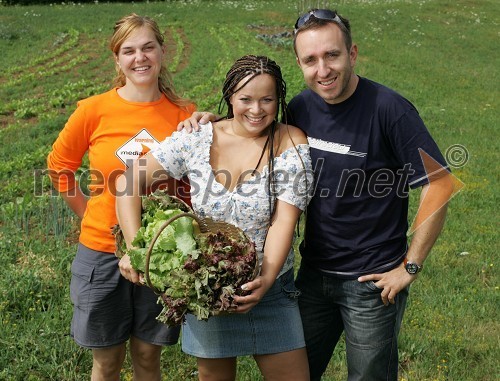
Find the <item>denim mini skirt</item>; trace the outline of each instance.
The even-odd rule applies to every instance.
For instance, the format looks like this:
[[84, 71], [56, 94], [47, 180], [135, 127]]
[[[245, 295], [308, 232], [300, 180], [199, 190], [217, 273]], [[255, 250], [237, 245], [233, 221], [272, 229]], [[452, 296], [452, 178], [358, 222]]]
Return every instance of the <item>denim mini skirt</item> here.
[[245, 314], [230, 314], [210, 317], [207, 321], [199, 321], [194, 315], [188, 314], [182, 328], [182, 349], [185, 353], [202, 358], [223, 358], [248, 355], [256, 355], [278, 353], [305, 347], [302, 324], [298, 306], [298, 298], [299, 292], [295, 287], [292, 269], [279, 277], [258, 304]]

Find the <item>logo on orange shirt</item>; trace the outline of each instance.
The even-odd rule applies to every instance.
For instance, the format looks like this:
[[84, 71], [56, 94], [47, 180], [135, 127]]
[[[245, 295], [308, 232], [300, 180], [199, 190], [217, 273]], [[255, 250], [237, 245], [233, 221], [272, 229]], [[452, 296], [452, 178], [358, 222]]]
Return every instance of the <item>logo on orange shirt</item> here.
[[158, 146], [159, 142], [145, 129], [143, 129], [140, 131], [120, 147], [119, 147], [115, 153], [118, 158], [128, 167], [131, 162], [139, 158], [147, 153], [152, 149]]

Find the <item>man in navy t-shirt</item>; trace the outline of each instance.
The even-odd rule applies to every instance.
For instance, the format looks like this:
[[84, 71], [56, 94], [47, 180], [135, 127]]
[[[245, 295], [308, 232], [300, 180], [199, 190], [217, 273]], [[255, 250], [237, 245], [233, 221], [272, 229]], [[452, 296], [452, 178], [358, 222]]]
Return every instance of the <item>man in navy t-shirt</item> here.
[[[341, 334], [345, 331], [348, 374], [348, 380], [398, 380], [397, 337], [407, 298], [409, 285], [413, 282], [441, 231], [446, 216], [446, 205], [453, 191], [453, 184], [444, 159], [413, 105], [391, 89], [356, 75], [354, 71], [358, 50], [352, 42], [349, 21], [330, 10], [316, 8], [298, 18], [294, 32], [294, 49], [308, 89], [293, 98], [288, 107], [288, 123], [300, 127], [308, 136], [316, 179], [316, 190], [307, 210], [305, 235], [300, 247], [302, 259], [296, 282], [301, 292], [299, 302], [307, 348], [311, 380], [319, 381], [326, 368]], [[407, 245], [409, 188], [421, 187], [421, 198], [414, 226], [411, 244]], [[189, 131], [200, 123], [217, 119], [213, 113], [197, 112], [189, 119], [180, 123], [178, 129], [185, 128]]]
[[[307, 346], [311, 380], [320, 380], [327, 366], [340, 335], [345, 330], [349, 380], [398, 380], [397, 338], [410, 284], [414, 281], [444, 224], [447, 203], [453, 191], [453, 185], [443, 157], [413, 105], [391, 89], [356, 75], [354, 71], [358, 50], [352, 42], [349, 21], [331, 10], [315, 9], [301, 16], [295, 25], [294, 46], [297, 60], [309, 88], [292, 99], [288, 109], [288, 122], [303, 129], [308, 136], [316, 179], [315, 194], [308, 207], [304, 240], [300, 244], [302, 259], [296, 282], [301, 292], [299, 300]], [[422, 186], [422, 195], [414, 233], [409, 248], [407, 244], [408, 218], [408, 190]]]

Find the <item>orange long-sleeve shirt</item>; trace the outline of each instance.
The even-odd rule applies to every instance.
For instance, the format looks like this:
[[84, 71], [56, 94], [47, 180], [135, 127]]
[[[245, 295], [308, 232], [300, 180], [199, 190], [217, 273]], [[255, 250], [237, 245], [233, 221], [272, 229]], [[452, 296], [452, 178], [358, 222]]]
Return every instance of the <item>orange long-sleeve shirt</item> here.
[[160, 100], [153, 102], [128, 102], [118, 95], [116, 88], [105, 93], [88, 98], [79, 102], [76, 110], [71, 116], [55, 142], [47, 160], [50, 176], [54, 186], [60, 192], [69, 192], [79, 185], [75, 175], [76, 170], [80, 167], [84, 156], [88, 150], [89, 159], [90, 197], [81, 223], [80, 242], [93, 250], [114, 253], [116, 244], [110, 229], [116, 224], [114, 184], [116, 177], [127, 168], [127, 164], [146, 153], [175, 131], [178, 123], [190, 116], [190, 112], [182, 110], [170, 102], [163, 94]]

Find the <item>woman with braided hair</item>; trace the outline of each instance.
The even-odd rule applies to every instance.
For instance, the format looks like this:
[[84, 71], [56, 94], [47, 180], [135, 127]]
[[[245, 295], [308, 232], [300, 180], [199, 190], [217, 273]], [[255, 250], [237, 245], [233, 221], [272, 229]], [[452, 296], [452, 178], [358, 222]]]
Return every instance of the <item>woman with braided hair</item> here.
[[[254, 280], [241, 287], [248, 292], [246, 296], [234, 297], [238, 306], [229, 314], [210, 317], [207, 321], [199, 321], [194, 315], [188, 315], [182, 331], [182, 348], [184, 352], [197, 357], [199, 380], [235, 380], [237, 356], [252, 355], [266, 380], [301, 381], [310, 380], [301, 321], [297, 302], [298, 292], [294, 285], [293, 275], [294, 253], [292, 247], [295, 226], [300, 215], [307, 205], [313, 182], [309, 149], [305, 135], [298, 128], [278, 122], [284, 117], [286, 89], [279, 66], [267, 57], [247, 55], [237, 60], [226, 75], [220, 109], [227, 105], [226, 117], [204, 125], [196, 133], [176, 132], [117, 179], [117, 189], [122, 196], [117, 197], [117, 215], [126, 241], [129, 247], [140, 225], [140, 189], [146, 189], [160, 177], [177, 178], [187, 175], [191, 185], [191, 201], [195, 212], [201, 216], [233, 224], [242, 229], [255, 244], [259, 257], [260, 273]], [[119, 263], [122, 275], [133, 282], [140, 282], [139, 274], [130, 266], [130, 257], [124, 256]]]

